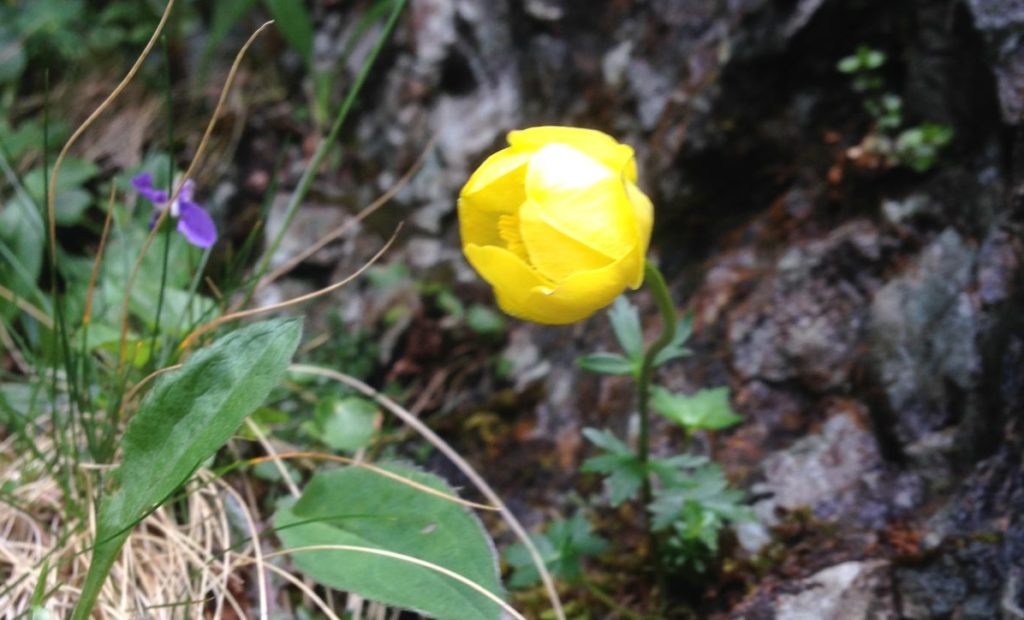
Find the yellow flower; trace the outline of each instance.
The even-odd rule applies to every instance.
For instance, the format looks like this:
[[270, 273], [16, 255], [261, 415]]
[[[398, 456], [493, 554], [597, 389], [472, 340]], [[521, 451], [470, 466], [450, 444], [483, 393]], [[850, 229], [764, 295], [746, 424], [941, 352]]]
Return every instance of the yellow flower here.
[[565, 324], [579, 321], [611, 303], [627, 287], [635, 289], [643, 282], [644, 264], [653, 222], [653, 207], [647, 196], [636, 185], [637, 175], [633, 149], [598, 131], [567, 127], [536, 127], [508, 133], [509, 147], [490, 156], [471, 177], [461, 191], [458, 204], [461, 238], [465, 255], [477, 272], [493, 287], [500, 307], [510, 315], [544, 324]]

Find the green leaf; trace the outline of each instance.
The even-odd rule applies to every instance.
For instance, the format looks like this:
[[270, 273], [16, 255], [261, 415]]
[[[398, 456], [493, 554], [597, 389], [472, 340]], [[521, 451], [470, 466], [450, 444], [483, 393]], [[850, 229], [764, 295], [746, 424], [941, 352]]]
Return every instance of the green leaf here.
[[700, 390], [692, 395], [676, 394], [656, 385], [652, 390], [651, 406], [657, 412], [688, 430], [720, 430], [735, 425], [743, 420], [732, 410], [729, 400], [729, 389], [724, 387]]
[[475, 333], [486, 336], [495, 336], [503, 334], [506, 329], [506, 323], [502, 315], [490, 308], [479, 304], [473, 304], [468, 308], [465, 318], [467, 326]]
[[22, 41], [15, 31], [5, 25], [0, 25], [0, 84], [17, 81], [26, 65], [27, 60]]
[[[79, 221], [83, 213], [92, 203], [91, 194], [80, 187], [97, 175], [99, 170], [95, 163], [76, 158], [67, 158], [62, 165], [56, 186], [55, 209], [55, 217], [58, 225], [73, 225]], [[24, 175], [22, 180], [24, 187], [35, 203], [42, 209], [47, 202], [47, 177], [42, 168], [35, 168]]]
[[653, 365], [656, 369], [670, 361], [691, 355], [692, 351], [684, 346], [692, 334], [692, 330], [693, 318], [692, 313], [677, 321], [675, 334], [673, 338], [654, 358]]
[[246, 417], [259, 406], [279, 381], [291, 360], [301, 337], [301, 320], [283, 319], [257, 323], [232, 332], [192, 355], [181, 368], [159, 377], [127, 426], [122, 441], [123, 459], [114, 476], [120, 487], [101, 501], [97, 526], [97, 542], [80, 601], [72, 618], [86, 618], [129, 530], [151, 510], [159, 505], [189, 479], [196, 468], [224, 445]]
[[[30, 300], [35, 300], [39, 291], [37, 280], [42, 269], [46, 235], [43, 220], [33, 204], [21, 194], [10, 200], [0, 214], [0, 281], [17, 295]], [[15, 305], [0, 298], [0, 316], [11, 317], [18, 311]]]
[[124, 459], [116, 474], [122, 487], [103, 504], [100, 515], [100, 529], [109, 533], [129, 526], [183, 484], [200, 464], [223, 446], [247, 416], [259, 406], [283, 375], [298, 345], [301, 333], [301, 321], [294, 319], [281, 319], [254, 324], [228, 334], [190, 357], [181, 368], [159, 377], [126, 428], [122, 442]]
[[[600, 554], [607, 549], [607, 541], [592, 533], [592, 526], [582, 513], [578, 513], [568, 520], [558, 520], [551, 523], [544, 534], [532, 537], [536, 547], [550, 572], [558, 578], [571, 583], [578, 580], [582, 572], [581, 561], [584, 557]], [[509, 587], [520, 589], [533, 586], [541, 580], [532, 558], [523, 544], [517, 543], [506, 550], [506, 561], [514, 570], [508, 581]]]
[[[505, 561], [510, 567], [512, 571], [506, 582], [509, 588], [519, 590], [532, 587], [541, 581], [540, 574], [529, 551], [522, 543], [517, 543], [507, 549], [505, 553]], [[545, 565], [554, 577], [558, 577], [553, 565], [558, 561], [558, 552], [553, 544], [546, 535], [542, 534], [531, 535], [532, 541]]]
[[368, 445], [375, 431], [375, 424], [378, 414], [378, 406], [372, 401], [358, 397], [348, 397], [337, 400], [331, 399], [325, 401], [323, 408], [319, 413], [321, 432], [320, 439], [327, 445], [336, 450], [354, 452]]
[[857, 72], [861, 67], [860, 60], [855, 56], [848, 56], [841, 59], [837, 64], [837, 70], [842, 73], [849, 74]]
[[312, 20], [306, 8], [305, 3], [294, 0], [264, 0], [265, 5], [275, 21], [277, 27], [288, 44], [301, 55], [308, 68], [312, 69], [313, 49], [313, 39], [314, 33]]
[[[714, 463], [708, 463], [698, 468], [688, 476], [678, 478], [671, 485], [657, 491], [655, 500], [649, 505], [653, 516], [652, 525], [656, 530], [667, 529], [684, 516], [684, 510], [693, 510], [692, 505], [699, 507], [702, 515], [701, 522], [710, 528], [719, 528], [726, 522], [737, 522], [750, 520], [753, 516], [749, 508], [743, 504], [746, 495], [740, 490], [731, 489], [721, 467]], [[705, 535], [701, 532], [694, 532], [695, 537]]]
[[587, 459], [582, 465], [581, 471], [601, 473], [606, 475], [604, 482], [611, 506], [617, 506], [625, 501], [636, 497], [647, 474], [647, 469], [630, 448], [610, 432], [589, 428], [583, 430], [584, 436], [597, 446], [605, 450], [604, 454]]
[[577, 364], [581, 369], [596, 373], [614, 375], [631, 375], [635, 374], [637, 368], [635, 364], [621, 355], [612, 353], [599, 352], [581, 357], [577, 359]]
[[628, 358], [635, 360], [641, 360], [644, 354], [644, 346], [642, 329], [637, 308], [622, 296], [618, 296], [608, 314], [613, 330], [620, 345]]
[[[462, 506], [361, 468], [344, 468], [315, 475], [294, 507], [278, 509], [274, 523], [285, 550], [317, 545], [348, 545], [381, 549], [411, 556], [444, 567], [501, 596], [502, 592], [493, 547], [478, 520]], [[297, 551], [291, 556], [298, 569], [326, 586], [354, 593], [390, 605], [415, 610], [442, 619], [500, 618], [501, 607], [469, 587], [432, 570], [394, 559], [349, 550]], [[391, 464], [386, 470], [452, 495], [451, 489], [435, 476]]]

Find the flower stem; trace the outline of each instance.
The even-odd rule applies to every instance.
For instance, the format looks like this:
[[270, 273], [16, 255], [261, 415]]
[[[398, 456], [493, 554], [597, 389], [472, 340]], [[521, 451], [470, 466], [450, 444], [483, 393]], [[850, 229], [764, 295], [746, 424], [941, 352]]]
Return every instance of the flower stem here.
[[[650, 421], [649, 400], [655, 360], [660, 352], [672, 341], [676, 333], [676, 324], [675, 307], [664, 278], [656, 266], [647, 261], [645, 265], [645, 281], [652, 293], [662, 318], [662, 334], [647, 348], [637, 380], [637, 390], [638, 410], [640, 418], [640, 429], [638, 451], [639, 460], [646, 467], [649, 460], [650, 448]], [[650, 477], [645, 477], [642, 492], [643, 501], [646, 506], [651, 500]]]
[[[657, 355], [675, 339], [677, 324], [674, 304], [664, 278], [658, 268], [650, 262], [645, 262], [645, 280], [654, 298], [662, 319], [662, 331], [658, 338], [647, 348], [637, 379], [637, 400], [640, 425], [638, 444], [638, 458], [646, 473], [650, 457], [650, 394]], [[653, 499], [649, 472], [644, 474], [641, 492], [641, 498], [651, 553], [654, 558], [659, 586], [664, 586], [664, 573], [656, 537], [646, 512]]]

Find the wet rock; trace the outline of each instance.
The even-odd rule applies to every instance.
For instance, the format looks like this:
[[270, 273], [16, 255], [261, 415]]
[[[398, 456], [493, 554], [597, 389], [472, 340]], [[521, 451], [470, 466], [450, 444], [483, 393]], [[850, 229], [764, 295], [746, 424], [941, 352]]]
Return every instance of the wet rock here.
[[977, 310], [966, 290], [971, 280], [975, 254], [956, 231], [948, 230], [923, 250], [917, 261], [902, 276], [891, 281], [878, 291], [871, 306], [870, 329], [873, 358], [893, 416], [893, 432], [903, 444], [912, 443], [927, 433], [955, 422], [964, 413], [958, 406], [965, 392], [975, 385], [979, 362], [975, 341], [978, 330]]
[[795, 593], [779, 595], [775, 611], [775, 620], [860, 620], [869, 618], [873, 620], [894, 620], [898, 617], [892, 587], [891, 569], [887, 562], [875, 560], [864, 562], [850, 561], [828, 568], [794, 584]]
[[733, 366], [741, 378], [748, 380], [758, 379], [774, 382], [795, 380], [814, 390], [826, 390], [846, 383], [857, 358], [856, 351], [868, 318], [867, 309], [872, 292], [881, 284], [874, 276], [881, 265], [883, 243], [877, 230], [867, 221], [855, 221], [841, 227], [825, 238], [794, 248], [779, 259], [773, 276], [764, 278], [758, 289], [729, 316], [728, 336], [732, 346]]

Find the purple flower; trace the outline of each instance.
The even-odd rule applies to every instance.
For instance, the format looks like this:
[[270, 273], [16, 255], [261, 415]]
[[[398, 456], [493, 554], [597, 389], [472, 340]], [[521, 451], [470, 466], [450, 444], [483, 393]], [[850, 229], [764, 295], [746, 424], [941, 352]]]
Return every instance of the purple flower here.
[[[217, 229], [209, 214], [193, 200], [194, 183], [190, 178], [184, 184], [176, 199], [170, 206], [169, 216], [177, 220], [177, 230], [193, 245], [204, 249], [212, 246], [217, 241]], [[152, 174], [143, 172], [132, 179], [132, 185], [140, 195], [152, 203], [157, 210], [151, 221], [151, 227], [159, 216], [160, 210], [167, 207], [168, 199], [168, 192], [154, 188]]]

